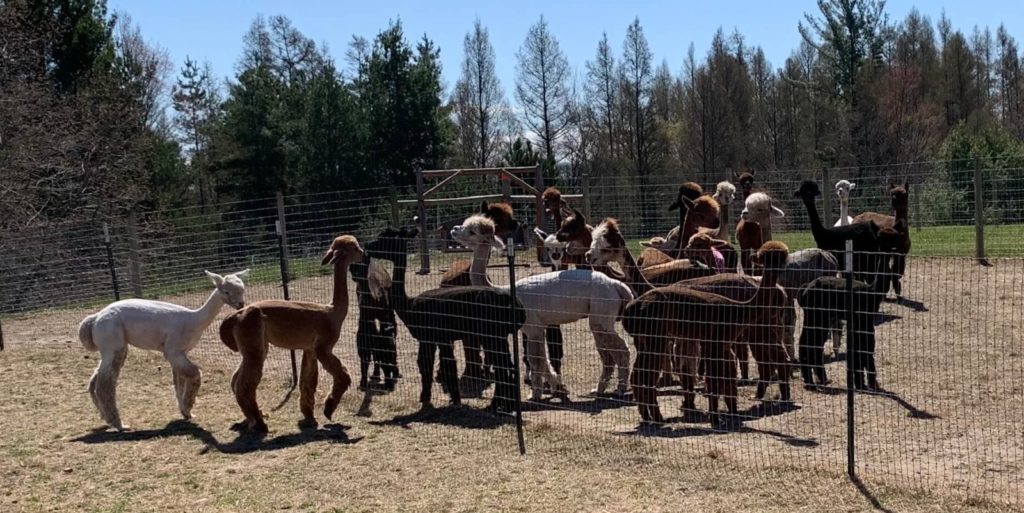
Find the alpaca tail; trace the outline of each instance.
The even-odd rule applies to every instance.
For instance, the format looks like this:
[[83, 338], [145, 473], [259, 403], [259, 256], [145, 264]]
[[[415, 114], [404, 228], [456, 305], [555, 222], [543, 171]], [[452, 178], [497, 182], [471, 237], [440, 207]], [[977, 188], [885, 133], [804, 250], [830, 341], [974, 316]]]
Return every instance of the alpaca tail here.
[[93, 314], [88, 316], [80, 323], [78, 331], [78, 336], [81, 343], [84, 348], [89, 351], [98, 351], [98, 348], [93, 339], [93, 328], [98, 314]]
[[219, 335], [222, 342], [230, 349], [235, 352], [238, 352], [237, 342], [234, 335], [234, 329], [239, 323], [239, 310], [224, 319], [219, 328]]

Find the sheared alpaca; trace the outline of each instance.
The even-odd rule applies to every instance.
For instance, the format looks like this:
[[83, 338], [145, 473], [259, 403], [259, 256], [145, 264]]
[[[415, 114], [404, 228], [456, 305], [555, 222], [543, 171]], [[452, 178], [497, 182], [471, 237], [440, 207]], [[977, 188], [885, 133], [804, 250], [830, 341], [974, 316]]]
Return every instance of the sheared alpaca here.
[[206, 271], [215, 288], [202, 306], [195, 310], [164, 302], [140, 299], [121, 300], [109, 305], [97, 313], [87, 316], [81, 323], [78, 330], [79, 340], [85, 349], [102, 353], [100, 362], [90, 380], [88, 388], [90, 396], [105, 423], [118, 430], [128, 429], [121, 420], [116, 400], [116, 389], [118, 378], [127, 356], [129, 345], [144, 349], [162, 352], [171, 366], [176, 398], [180, 413], [188, 420], [201, 384], [201, 369], [189, 360], [187, 355], [198, 343], [201, 336], [225, 304], [237, 309], [243, 308], [245, 287], [242, 279], [250, 273], [247, 269], [240, 272], [223, 276]]
[[[549, 365], [541, 339], [544, 326], [567, 324], [587, 317], [602, 364], [602, 372], [592, 393], [598, 395], [606, 393], [613, 371], [617, 370], [618, 386], [614, 394], [623, 395], [628, 392], [628, 371], [629, 353], [627, 343], [615, 332], [615, 323], [622, 310], [634, 297], [627, 286], [599, 272], [577, 269], [535, 275], [516, 281], [517, 296], [526, 310], [526, 320], [522, 328], [526, 346], [526, 357], [531, 370], [530, 375], [533, 400], [541, 399], [544, 381], [554, 390], [565, 390], [560, 377]], [[452, 230], [453, 238], [474, 249], [473, 270], [470, 275], [475, 284], [492, 287], [502, 291], [508, 290], [508, 286], [494, 285], [486, 274], [487, 261], [492, 247], [496, 244], [492, 224], [481, 216], [473, 216]]]
[[890, 245], [893, 253], [889, 267], [892, 274], [891, 285], [898, 299], [902, 297], [902, 278], [905, 273], [906, 259], [911, 247], [911, 243], [909, 227], [909, 184], [905, 182], [901, 185], [889, 183], [888, 192], [890, 196], [893, 215], [886, 215], [878, 213], [868, 212], [860, 214], [854, 218], [854, 222], [873, 222], [879, 226], [880, 230], [892, 229], [894, 237]]
[[390, 290], [390, 301], [409, 332], [419, 343], [417, 361], [421, 382], [420, 402], [423, 409], [432, 408], [431, 400], [435, 357], [439, 352], [441, 384], [453, 404], [461, 404], [453, 342], [471, 337], [481, 341], [484, 349], [485, 364], [493, 368], [495, 373], [495, 394], [488, 408], [509, 413], [514, 408], [516, 388], [508, 337], [522, 326], [525, 316], [521, 303], [513, 300], [510, 294], [501, 292], [489, 287], [473, 286], [462, 286], [431, 289], [413, 297], [408, 296], [406, 286], [407, 255], [410, 241], [418, 235], [416, 228], [389, 229], [366, 245], [366, 251], [371, 257], [391, 261], [394, 265], [394, 281]]
[[[759, 399], [763, 397], [769, 380], [778, 375], [783, 400], [788, 401], [790, 397], [789, 386], [789, 356], [783, 335], [775, 329], [768, 330], [768, 326], [778, 326], [795, 321], [795, 315], [789, 310], [772, 317], [771, 322], [751, 327], [743, 340], [752, 340], [753, 355], [758, 364], [759, 378], [757, 395]], [[667, 346], [672, 357], [670, 366], [681, 382], [684, 391], [683, 409], [694, 409], [694, 383], [699, 372], [700, 344], [693, 341], [671, 340]], [[676, 284], [741, 300], [751, 296], [759, 284], [755, 278], [734, 273], [724, 273], [679, 281]], [[608, 218], [594, 230], [601, 235], [600, 240], [611, 241], [611, 245], [616, 247], [624, 243], [616, 221]], [[598, 262], [614, 253], [603, 251], [595, 244], [587, 257]], [[692, 239], [698, 241], [709, 238], [709, 234], [697, 233]], [[627, 270], [636, 266], [629, 264], [630, 256], [624, 265]], [[645, 283], [645, 292], [653, 288], [649, 283]], [[697, 242], [697, 244], [711, 247], [709, 243]]]
[[242, 359], [231, 379], [231, 387], [237, 402], [245, 417], [244, 426], [258, 433], [265, 433], [269, 431], [257, 402], [256, 392], [262, 378], [264, 364], [270, 345], [285, 349], [302, 351], [300, 382], [300, 408], [304, 426], [316, 426], [313, 410], [318, 379], [318, 361], [333, 378], [333, 386], [325, 402], [323, 415], [330, 420], [351, 382], [347, 369], [333, 352], [349, 309], [349, 296], [347, 276], [350, 265], [362, 259], [364, 253], [356, 238], [350, 235], [343, 235], [335, 238], [322, 260], [321, 265], [334, 265], [332, 302], [327, 305], [301, 301], [267, 300], [256, 302], [233, 314], [223, 321], [220, 328], [221, 341], [228, 347], [241, 354]]
[[[787, 259], [786, 265], [779, 277], [779, 285], [784, 288], [791, 303], [795, 305], [798, 296], [802, 288], [819, 277], [836, 276], [839, 270], [838, 261], [831, 252], [817, 248], [809, 248], [791, 253]], [[840, 347], [841, 337], [840, 325], [836, 323], [832, 326], [831, 333], [833, 355], [837, 353]], [[794, 347], [795, 337], [795, 322], [786, 324], [786, 331], [784, 335], [787, 347]]]
[[643, 422], [659, 424], [664, 423], [657, 400], [656, 378], [663, 368], [669, 340], [681, 339], [690, 344], [700, 343], [706, 369], [705, 386], [709, 404], [709, 415], [713, 426], [719, 425], [718, 402], [723, 399], [731, 416], [737, 412], [736, 370], [732, 348], [732, 343], [752, 326], [773, 324], [771, 320], [787, 303], [784, 291], [777, 287], [777, 270], [784, 265], [788, 250], [783, 243], [771, 241], [762, 246], [755, 259], [764, 263], [765, 268], [760, 284], [749, 299], [740, 301], [680, 284], [654, 289], [642, 295], [629, 305], [623, 315], [623, 327], [634, 337], [637, 353], [630, 380]]
[[[491, 379], [493, 369], [485, 368], [483, 363], [482, 342], [474, 337], [469, 337], [463, 341], [463, 350], [465, 359], [464, 380], [477, 383]], [[479, 208], [479, 213], [486, 216], [495, 223], [497, 236], [504, 238], [512, 235], [518, 228], [520, 224], [518, 220], [514, 218], [514, 213], [510, 204], [503, 202], [490, 203], [482, 202]], [[440, 287], [468, 286], [472, 285], [469, 275], [469, 271], [472, 264], [472, 259], [460, 259], [453, 263], [451, 267], [445, 272], [440, 283]], [[562, 344], [561, 333], [557, 332], [549, 336], [549, 345], [556, 345], [560, 348]]]
[[840, 214], [839, 218], [834, 224], [834, 226], [843, 226], [853, 224], [854, 220], [849, 214], [849, 199], [850, 193], [857, 185], [846, 180], [839, 180], [835, 185], [835, 190], [840, 202]]
[[740, 262], [744, 272], [754, 276], [755, 272], [750, 260], [751, 255], [759, 249], [763, 243], [772, 240], [772, 233], [771, 229], [772, 219], [784, 217], [784, 212], [777, 207], [773, 206], [771, 197], [764, 192], [754, 192], [745, 199], [745, 207], [741, 214], [741, 219], [737, 225], [736, 236], [740, 246]]

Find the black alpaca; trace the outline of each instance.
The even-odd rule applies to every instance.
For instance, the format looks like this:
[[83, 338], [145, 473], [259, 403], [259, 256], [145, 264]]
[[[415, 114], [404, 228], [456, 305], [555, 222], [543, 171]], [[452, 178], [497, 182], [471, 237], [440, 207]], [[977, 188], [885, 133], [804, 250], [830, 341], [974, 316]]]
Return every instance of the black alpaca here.
[[853, 265], [854, 271], [858, 276], [873, 272], [877, 269], [876, 262], [880, 248], [878, 237], [879, 227], [872, 221], [835, 227], [827, 227], [823, 225], [817, 211], [814, 198], [821, 195], [820, 189], [814, 181], [805, 180], [793, 196], [801, 198], [806, 207], [810, 221], [812, 234], [818, 248], [832, 252], [840, 263], [840, 269], [845, 269], [845, 244], [847, 240], [853, 240], [854, 260]]
[[[378, 380], [382, 371], [384, 376], [384, 389], [392, 391], [398, 378], [396, 335], [397, 325], [394, 311], [389, 302], [388, 296], [390, 287], [385, 285], [388, 280], [386, 270], [370, 266], [370, 258], [367, 254], [361, 262], [350, 265], [351, 276], [356, 285], [359, 313], [356, 341], [357, 353], [360, 360], [360, 375], [359, 388], [364, 391], [367, 386], [369, 366], [372, 362], [374, 367], [372, 380]], [[375, 280], [375, 290], [371, 290], [370, 280]]]
[[[814, 386], [814, 377], [821, 386], [828, 383], [824, 365], [823, 346], [832, 326], [848, 317], [849, 297], [845, 278], [828, 276], [815, 279], [800, 290], [797, 299], [804, 313], [804, 323], [799, 342], [799, 356], [801, 372], [805, 384]], [[853, 284], [854, 313], [852, 330], [853, 334], [848, 343], [854, 374], [854, 385], [858, 390], [879, 388], [875, 363], [875, 339], [874, 316], [878, 313], [881, 302], [888, 290], [891, 278], [886, 259], [878, 259], [879, 267], [871, 285], [856, 279]]]
[[509, 351], [508, 336], [518, 330], [525, 320], [525, 310], [517, 300], [514, 304], [511, 295], [489, 287], [475, 286], [462, 286], [432, 289], [413, 297], [408, 297], [405, 284], [408, 244], [419, 232], [414, 228], [386, 229], [376, 240], [365, 245], [365, 253], [371, 257], [392, 261], [394, 265], [394, 280], [390, 292], [390, 302], [412, 336], [419, 341], [417, 363], [421, 379], [420, 401], [425, 408], [430, 408], [435, 354], [440, 352], [440, 375], [442, 384], [454, 405], [461, 403], [454, 349], [455, 341], [473, 337], [482, 341], [486, 365], [495, 369], [495, 394], [489, 408], [501, 411], [513, 411], [516, 385], [514, 380], [512, 359]]

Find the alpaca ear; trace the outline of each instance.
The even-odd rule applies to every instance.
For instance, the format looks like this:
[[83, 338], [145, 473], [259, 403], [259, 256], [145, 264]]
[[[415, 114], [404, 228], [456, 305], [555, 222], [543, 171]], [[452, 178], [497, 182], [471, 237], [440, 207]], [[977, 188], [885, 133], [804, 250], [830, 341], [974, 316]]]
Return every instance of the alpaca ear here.
[[204, 270], [205, 274], [209, 277], [215, 286], [218, 287], [222, 286], [224, 282], [224, 278], [220, 275]]
[[784, 215], [784, 211], [773, 205], [771, 207], [771, 217], [776, 218], [783, 218], [785, 214]]
[[538, 227], [534, 227], [534, 232], [536, 236], [543, 240], [547, 238], [548, 234], [539, 228]]
[[247, 268], [243, 270], [234, 274], [237, 278], [244, 278], [248, 277], [249, 273], [250, 273], [251, 269]]
[[903, 184], [904, 189], [907, 191], [909, 191], [909, 182], [905, 180]]
[[856, 184], [851, 182], [849, 188], [851, 190], [855, 189], [856, 185]]
[[681, 205], [679, 201], [676, 201], [669, 206], [668, 209], [670, 211], [678, 210], [679, 209]]
[[694, 205], [694, 201], [684, 196], [680, 196], [680, 200], [683, 204], [680, 206], [684, 205], [688, 208], [686, 209], [692, 209]]
[[480, 213], [487, 213], [488, 205], [486, 201], [482, 201], [480, 207]]
[[493, 238], [493, 243], [492, 243], [495, 248], [503, 250], [506, 246], [504, 242], [496, 235], [494, 235]]
[[888, 190], [890, 191], [896, 188], [896, 186], [893, 182], [889, 182]]
[[647, 248], [653, 247], [652, 243], [648, 241], [641, 241], [639, 242], [640, 246]]
[[333, 263], [337, 255], [334, 249], [329, 249], [325, 255], [322, 260], [321, 265], [327, 265]]
[[586, 217], [577, 209], [576, 208], [572, 208], [573, 215], [578, 219], [579, 219], [585, 222], [586, 221]]

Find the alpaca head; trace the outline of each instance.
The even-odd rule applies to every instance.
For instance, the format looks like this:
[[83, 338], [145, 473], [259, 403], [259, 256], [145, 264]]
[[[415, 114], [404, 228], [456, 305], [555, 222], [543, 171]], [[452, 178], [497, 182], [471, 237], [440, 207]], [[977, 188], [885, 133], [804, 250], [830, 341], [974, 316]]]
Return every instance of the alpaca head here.
[[705, 227], [714, 229], [720, 227], [720, 207], [717, 201], [710, 196], [703, 195], [692, 201], [686, 198], [681, 198], [687, 209], [685, 220], [686, 227], [691, 230], [701, 227]]
[[328, 265], [333, 264], [337, 265], [346, 264], [350, 264], [362, 259], [364, 255], [364, 251], [355, 237], [350, 235], [342, 235], [335, 238], [324, 256], [320, 265]]
[[682, 253], [681, 257], [692, 260], [698, 260], [709, 266], [714, 266], [713, 249], [715, 241], [709, 234], [701, 232], [692, 235]]
[[585, 238], [585, 235], [589, 233], [587, 229], [587, 221], [586, 216], [577, 209], [573, 208], [570, 216], [563, 221], [562, 225], [555, 234], [556, 239], [560, 242], [568, 242]]
[[812, 201], [816, 196], [820, 196], [821, 192], [817, 183], [811, 180], [804, 180], [801, 184], [798, 190], [794, 192], [794, 197], [802, 198], [806, 201], [808, 199]]
[[747, 197], [745, 201], [745, 207], [741, 214], [741, 218], [746, 221], [758, 222], [763, 225], [767, 224], [770, 219], [784, 217], [784, 212], [780, 209], [772, 205], [771, 197], [762, 192], [756, 192]]
[[722, 181], [716, 185], [716, 191], [713, 197], [721, 206], [728, 206], [735, 197], [736, 187], [731, 183], [727, 181]]
[[495, 228], [495, 232], [498, 237], [503, 238], [513, 234], [519, 227], [519, 222], [514, 217], [513, 209], [508, 203], [502, 202], [490, 203], [482, 202], [480, 208], [480, 213], [493, 221]]
[[676, 201], [668, 207], [668, 211], [676, 210], [687, 206], [683, 199], [694, 201], [698, 198], [703, 195], [703, 190], [701, 186], [694, 182], [686, 182], [679, 186], [677, 194]]
[[747, 198], [753, 191], [754, 175], [753, 171], [747, 171], [740, 174], [737, 180], [739, 184], [743, 198]]
[[767, 270], [778, 272], [785, 268], [789, 254], [789, 250], [787, 246], [780, 241], [773, 240], [764, 243], [752, 258], [754, 263], [762, 267]]
[[641, 241], [640, 244], [643, 247], [648, 248], [659, 249], [657, 250], [667, 249], [668, 241], [665, 237], [659, 236], [654, 236], [648, 241]]
[[888, 190], [891, 200], [892, 208], [897, 211], [906, 210], [909, 203], [909, 185], [906, 181], [901, 185], [890, 183]]
[[456, 241], [465, 246], [474, 249], [482, 245], [488, 246], [495, 250], [503, 250], [505, 245], [497, 234], [496, 223], [489, 218], [482, 214], [476, 214], [466, 219], [463, 223], [452, 228], [451, 235]]
[[590, 265], [604, 265], [614, 261], [621, 265], [625, 263], [626, 242], [620, 232], [616, 218], [607, 218], [594, 229], [590, 248], [585, 255]]
[[214, 284], [217, 292], [220, 296], [223, 302], [237, 309], [242, 309], [245, 305], [244, 294], [245, 290], [245, 286], [242, 280], [248, 276], [250, 269], [246, 269], [239, 272], [222, 276], [208, 271], [204, 271]]
[[393, 261], [400, 255], [407, 254], [409, 241], [416, 237], [419, 233], [419, 229], [415, 227], [404, 227], [398, 229], [392, 228], [388, 228], [379, 234], [377, 239], [366, 244], [365, 253], [373, 258]]
[[542, 200], [546, 213], [557, 218], [561, 216], [563, 211], [568, 210], [567, 202], [561, 197], [561, 193], [556, 187], [549, 187], [542, 193]]
[[835, 185], [835, 191], [841, 202], [847, 202], [851, 191], [856, 188], [856, 184], [845, 180], [839, 180]]
[[534, 232], [538, 238], [542, 240], [549, 259], [551, 263], [556, 269], [560, 267], [565, 255], [565, 250], [567, 243], [558, 241], [554, 234], [548, 234], [539, 228], [535, 227]]

